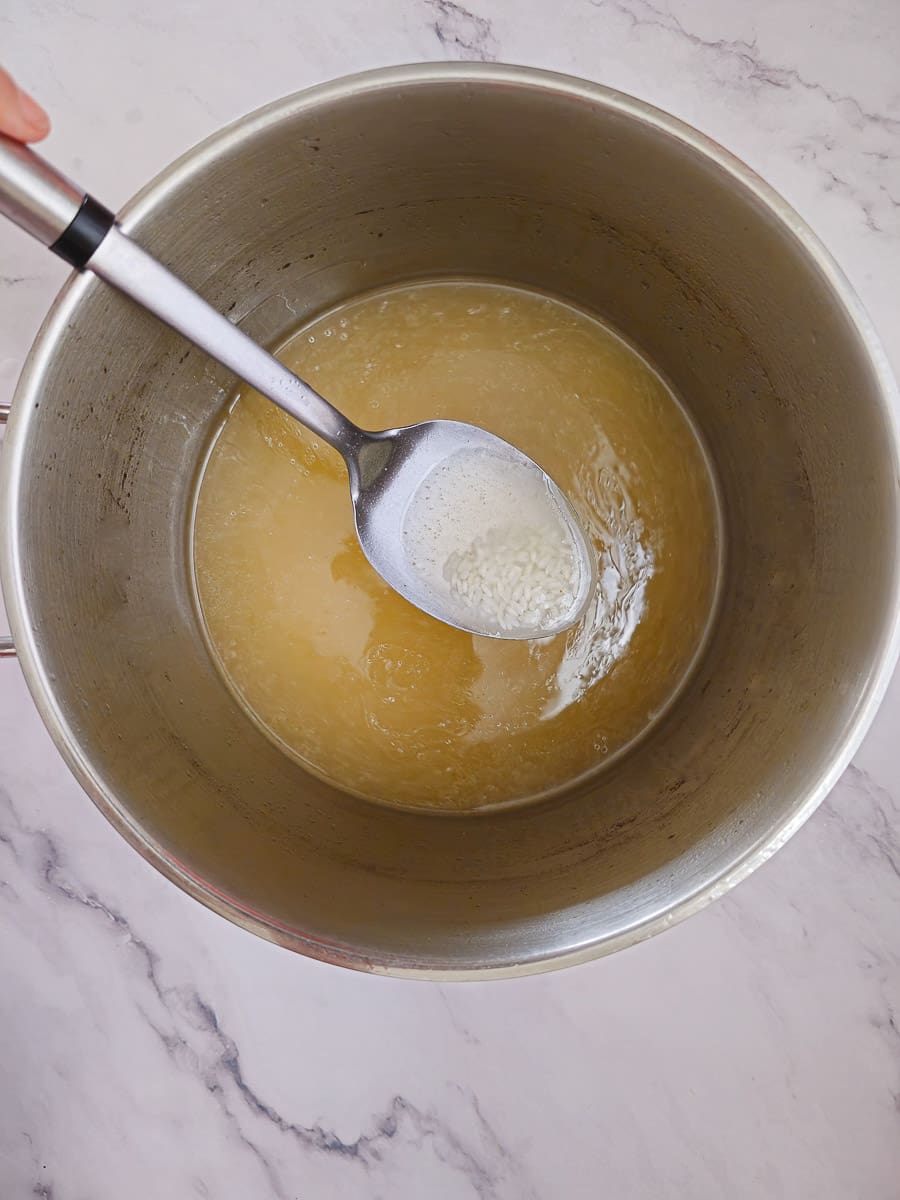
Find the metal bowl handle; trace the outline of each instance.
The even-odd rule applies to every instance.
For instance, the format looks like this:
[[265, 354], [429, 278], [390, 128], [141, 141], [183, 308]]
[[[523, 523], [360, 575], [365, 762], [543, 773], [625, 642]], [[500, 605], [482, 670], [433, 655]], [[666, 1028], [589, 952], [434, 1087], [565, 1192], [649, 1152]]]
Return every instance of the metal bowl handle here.
[[[11, 636], [7, 635], [0, 635], [0, 658], [7, 657], [15, 657], [15, 647]], [[10, 414], [10, 403], [0, 402], [0, 426], [5, 426]]]

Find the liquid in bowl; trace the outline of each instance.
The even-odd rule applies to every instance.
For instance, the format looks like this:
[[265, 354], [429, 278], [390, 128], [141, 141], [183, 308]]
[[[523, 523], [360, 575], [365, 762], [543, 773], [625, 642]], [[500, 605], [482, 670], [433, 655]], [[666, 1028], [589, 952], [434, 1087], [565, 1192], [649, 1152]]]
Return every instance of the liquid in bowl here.
[[465, 811], [544, 797], [607, 765], [648, 730], [677, 695], [703, 645], [715, 605], [721, 544], [716, 487], [701, 440], [673, 391], [633, 347], [591, 315], [553, 297], [504, 284], [450, 279], [399, 287], [357, 298], [296, 331], [276, 354], [363, 427], [384, 428], [440, 417], [477, 423], [522, 448], [560, 484], [578, 513], [598, 555], [598, 591], [579, 624], [567, 633], [531, 642], [498, 641], [457, 631], [420, 612], [391, 590], [369, 566], [356, 541], [344, 466], [336, 453], [250, 388], [240, 388], [213, 444], [198, 486], [192, 536], [194, 579], [208, 640], [226, 680], [249, 714], [287, 753], [339, 788], [376, 801], [438, 811]]

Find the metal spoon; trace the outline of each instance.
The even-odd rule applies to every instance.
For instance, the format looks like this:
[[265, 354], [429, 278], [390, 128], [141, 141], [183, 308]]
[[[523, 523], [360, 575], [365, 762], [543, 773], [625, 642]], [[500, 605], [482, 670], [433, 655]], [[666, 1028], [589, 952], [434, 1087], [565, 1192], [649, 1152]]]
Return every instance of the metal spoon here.
[[[559, 487], [529, 458], [505, 441], [476, 426], [447, 420], [429, 421], [402, 428], [373, 432], [358, 427], [123, 233], [111, 212], [71, 183], [31, 149], [0, 135], [0, 211], [80, 271], [88, 269], [164, 321], [319, 436], [341, 454], [347, 466], [358, 538], [366, 558], [387, 583], [414, 605], [444, 622], [476, 634], [515, 639], [551, 636], [573, 625], [583, 613], [595, 585], [595, 562], [577, 518]], [[464, 611], [414, 567], [403, 541], [403, 519], [422, 483], [440, 464], [472, 459], [472, 451], [539, 473], [544, 485], [547, 504], [558, 520], [560, 536], [567, 538], [578, 566], [578, 588], [565, 615], [540, 627], [504, 628], [477, 613]]]

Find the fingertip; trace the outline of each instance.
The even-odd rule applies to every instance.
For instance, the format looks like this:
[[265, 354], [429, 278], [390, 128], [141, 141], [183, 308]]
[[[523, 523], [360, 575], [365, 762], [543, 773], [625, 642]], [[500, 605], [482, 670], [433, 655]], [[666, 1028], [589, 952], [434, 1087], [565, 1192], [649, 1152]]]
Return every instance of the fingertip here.
[[50, 126], [49, 118], [45, 118], [32, 125], [27, 136], [27, 141], [30, 143], [39, 142], [43, 140], [48, 136], [51, 126]]
[[18, 94], [18, 105], [24, 128], [26, 141], [39, 141], [45, 138], [50, 130], [50, 120], [44, 109], [40, 106], [26, 93], [19, 89]]

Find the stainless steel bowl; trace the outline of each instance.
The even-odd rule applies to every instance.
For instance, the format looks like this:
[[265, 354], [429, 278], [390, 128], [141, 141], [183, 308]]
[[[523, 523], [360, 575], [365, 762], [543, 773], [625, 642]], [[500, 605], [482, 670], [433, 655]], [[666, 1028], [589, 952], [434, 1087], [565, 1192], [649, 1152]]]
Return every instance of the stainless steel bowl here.
[[633, 99], [583, 82], [529, 70], [467, 63], [396, 68], [348, 79], [282, 100], [209, 139], [165, 172], [130, 205], [124, 223], [131, 233], [256, 336], [271, 341], [314, 312], [362, 290], [417, 277], [466, 274], [517, 281], [567, 296], [621, 328], [668, 375], [690, 408], [713, 455], [724, 500], [727, 558], [721, 610], [708, 650], [679, 701], [640, 746], [590, 783], [550, 802], [470, 818], [420, 815], [367, 803], [326, 787], [278, 751], [241, 712], [211, 663], [192, 606], [185, 531], [194, 477], [231, 380], [132, 305], [85, 276], [70, 280], [37, 341], [18, 390], [2, 462], [3, 585], [16, 645], [42, 717], [82, 785], [122, 834], [169, 878], [224, 916], [283, 945], [335, 963], [389, 974], [449, 978], [507, 975], [564, 965], [617, 949], [665, 927], [725, 891], [773, 853], [816, 807], [848, 762], [883, 694], [898, 648], [898, 399], [883, 355], [861, 307], [827, 253], [789, 207], [743, 165], [695, 131]]

